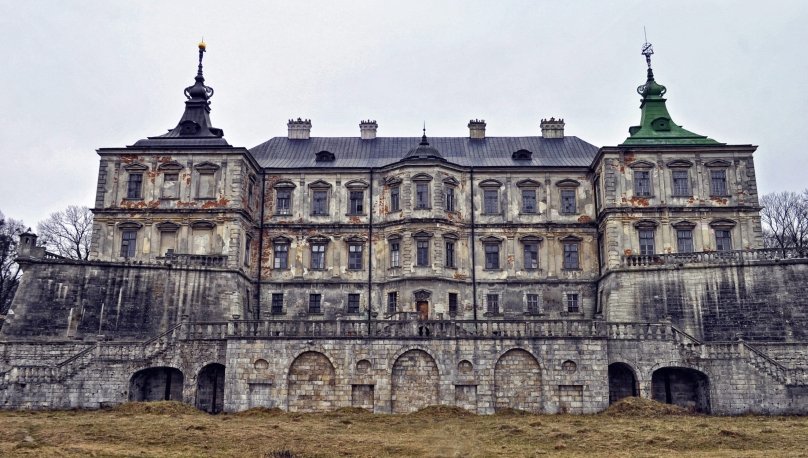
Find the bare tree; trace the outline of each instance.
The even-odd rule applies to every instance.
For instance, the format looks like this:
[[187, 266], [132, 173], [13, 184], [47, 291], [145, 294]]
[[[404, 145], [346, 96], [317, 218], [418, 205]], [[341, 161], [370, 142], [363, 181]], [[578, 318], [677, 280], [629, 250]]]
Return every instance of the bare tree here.
[[800, 193], [787, 191], [763, 195], [760, 201], [763, 208], [761, 212], [761, 220], [764, 231], [764, 242], [767, 247], [786, 248], [796, 248], [801, 251], [808, 249], [808, 189]]
[[88, 259], [89, 255], [93, 221], [93, 213], [85, 206], [70, 205], [64, 210], [52, 213], [48, 218], [38, 224], [37, 229], [40, 242], [50, 251], [70, 259], [83, 260]]
[[15, 261], [17, 254], [17, 248], [19, 241], [19, 234], [23, 232], [24, 228], [22, 221], [12, 219], [4, 217], [3, 213], [0, 210], [0, 315], [4, 315], [7, 311], [10, 305], [17, 288], [22, 273], [20, 267]]

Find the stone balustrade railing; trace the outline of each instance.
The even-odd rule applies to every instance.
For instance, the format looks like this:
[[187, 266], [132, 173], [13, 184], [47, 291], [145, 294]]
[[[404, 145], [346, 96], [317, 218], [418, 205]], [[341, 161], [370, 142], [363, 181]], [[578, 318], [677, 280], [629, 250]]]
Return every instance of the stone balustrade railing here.
[[695, 264], [716, 264], [739, 263], [761, 261], [774, 261], [788, 259], [808, 259], [808, 250], [793, 248], [768, 248], [766, 249], [726, 251], [697, 252], [693, 253], [666, 253], [650, 255], [625, 255], [621, 257], [621, 267], [625, 268], [671, 266], [677, 266]]
[[156, 261], [161, 261], [173, 265], [188, 266], [218, 267], [222, 268], [227, 266], [227, 255], [217, 255], [211, 254], [207, 255], [179, 253], [168, 253], [163, 257], [156, 257]]

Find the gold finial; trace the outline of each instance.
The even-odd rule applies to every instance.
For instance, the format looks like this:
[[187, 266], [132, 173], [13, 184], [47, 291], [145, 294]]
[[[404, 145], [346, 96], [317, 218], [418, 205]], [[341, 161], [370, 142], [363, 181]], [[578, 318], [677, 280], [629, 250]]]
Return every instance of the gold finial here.
[[204, 42], [204, 38], [201, 38], [203, 39], [199, 42], [198, 46], [200, 50], [205, 51], [206, 49], [206, 43]]

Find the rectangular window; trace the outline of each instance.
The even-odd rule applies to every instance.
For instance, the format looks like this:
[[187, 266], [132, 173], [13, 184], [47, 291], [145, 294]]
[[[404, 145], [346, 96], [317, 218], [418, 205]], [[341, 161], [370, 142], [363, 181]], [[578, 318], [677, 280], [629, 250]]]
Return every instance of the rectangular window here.
[[347, 306], [346, 313], [351, 314], [358, 314], [360, 310], [360, 294], [356, 293], [348, 294], [348, 302]]
[[567, 312], [572, 313], [577, 313], [580, 311], [579, 304], [579, 293], [566, 293], [566, 300]]
[[533, 270], [538, 269], [538, 244], [534, 242], [524, 243], [524, 268], [529, 270]]
[[522, 189], [522, 212], [524, 213], [533, 214], [537, 212], [536, 197], [536, 189]]
[[134, 257], [136, 250], [136, 245], [137, 231], [133, 230], [126, 230], [122, 232], [121, 251], [120, 256], [126, 258]]
[[132, 199], [138, 199], [142, 198], [142, 183], [143, 175], [139, 173], [131, 173], [128, 178], [127, 187], [127, 198]]
[[716, 244], [716, 251], [728, 251], [732, 250], [731, 230], [715, 230]]
[[396, 212], [400, 210], [400, 186], [395, 186], [390, 189], [390, 211]]
[[456, 268], [455, 261], [455, 245], [454, 241], [445, 241], [445, 267], [450, 268]]
[[254, 178], [250, 177], [249, 181], [248, 190], [248, 201], [247, 199], [248, 206], [252, 206], [254, 197], [254, 192], [256, 183]]
[[651, 196], [650, 175], [650, 171], [634, 170], [634, 190], [636, 196]]
[[390, 244], [390, 268], [396, 268], [400, 267], [400, 242], [396, 241], [392, 241]]
[[276, 214], [281, 215], [291, 215], [291, 190], [285, 189], [278, 189], [276, 192]]
[[711, 184], [711, 196], [724, 196], [728, 195], [727, 191], [726, 174], [726, 170], [710, 170]]
[[325, 270], [325, 258], [326, 244], [322, 243], [315, 243], [311, 245], [311, 261], [310, 265], [312, 270]]
[[163, 177], [162, 192], [161, 197], [167, 199], [174, 199], [179, 197], [179, 188], [178, 173], [166, 173]]
[[455, 212], [455, 190], [452, 186], [447, 186], [445, 193], [445, 210], [448, 212]]
[[538, 294], [526, 294], [526, 310], [528, 314], [535, 315], [540, 313], [540, 303]]
[[577, 214], [576, 201], [576, 191], [573, 189], [561, 189], [561, 214]]
[[688, 229], [681, 229], [676, 231], [677, 233], [677, 251], [680, 253], [690, 253], [694, 252], [693, 238], [693, 234], [692, 230]]
[[215, 196], [214, 173], [200, 173], [199, 177], [198, 198], [214, 198]]
[[309, 308], [308, 313], [313, 314], [318, 314], [322, 313], [321, 310], [321, 294], [312, 293], [314, 294], [310, 294], [309, 303]]
[[499, 294], [486, 294], [486, 304], [487, 312], [491, 314], [499, 314]]
[[485, 269], [500, 269], [499, 256], [499, 244], [487, 243], [489, 244], [485, 244]]
[[248, 266], [250, 265], [252, 246], [252, 239], [248, 234], [245, 238], [244, 260], [243, 261], [244, 266]]
[[416, 183], [416, 209], [426, 209], [430, 208], [429, 201], [429, 183]]
[[450, 316], [455, 316], [458, 311], [458, 293], [448, 293], [448, 311]]
[[348, 213], [353, 215], [364, 214], [364, 191], [349, 191], [349, 204]]
[[420, 267], [425, 267], [429, 265], [429, 240], [417, 240], [416, 243], [416, 265]]
[[322, 190], [317, 190], [313, 191], [312, 202], [312, 215], [328, 215], [328, 191]]
[[283, 299], [284, 293], [273, 293], [271, 300], [271, 314], [275, 315], [283, 313]]
[[363, 259], [362, 255], [363, 247], [361, 244], [350, 244], [349, 247], [348, 265], [348, 269], [353, 270], [361, 270], [363, 267]]
[[388, 292], [387, 297], [387, 310], [388, 314], [391, 314], [396, 313], [397, 309], [397, 292]]
[[674, 170], [672, 172], [673, 196], [691, 196], [689, 173], [687, 170]]
[[564, 242], [563, 247], [563, 268], [569, 270], [574, 270], [579, 269], [579, 244], [576, 242]]
[[498, 190], [484, 190], [484, 213], [489, 214], [499, 214]]
[[639, 239], [640, 255], [647, 256], [653, 255], [655, 253], [654, 232], [656, 232], [652, 229], [641, 229], [638, 231]]
[[274, 243], [274, 269], [288, 269], [288, 255], [289, 245], [286, 243]]

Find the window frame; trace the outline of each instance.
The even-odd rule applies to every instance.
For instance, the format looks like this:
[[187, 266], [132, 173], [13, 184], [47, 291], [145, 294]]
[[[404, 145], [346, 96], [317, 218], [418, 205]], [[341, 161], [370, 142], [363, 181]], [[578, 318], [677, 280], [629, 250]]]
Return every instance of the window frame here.
[[387, 294], [387, 310], [388, 316], [398, 312], [398, 291], [389, 291]]
[[356, 315], [360, 314], [361, 302], [361, 293], [348, 293], [348, 296], [346, 306], [346, 314], [356, 314]]
[[[138, 228], [126, 227], [121, 229], [120, 257], [127, 259], [135, 257], [137, 253], [137, 246]], [[124, 245], [126, 245], [126, 252], [124, 252]]]
[[525, 293], [525, 312], [529, 315], [541, 315], [541, 296], [537, 293]]
[[401, 237], [397, 235], [388, 238], [389, 250], [390, 255], [389, 258], [389, 267], [392, 269], [401, 268]]
[[459, 308], [458, 306], [459, 304], [458, 293], [454, 292], [449, 292], [448, 294], [447, 311], [450, 316], [457, 316]]
[[[482, 239], [484, 258], [484, 270], [492, 271], [502, 270], [501, 255], [501, 250], [502, 240], [493, 236], [489, 236]], [[495, 259], [496, 263], [490, 262]]]
[[[311, 239], [309, 245], [310, 245], [309, 254], [309, 269], [313, 271], [323, 271], [327, 269], [327, 252], [328, 240], [319, 238], [315, 239]], [[320, 263], [317, 267], [315, 264], [315, 259], [319, 258]], [[316, 248], [322, 248], [319, 250]]]
[[[730, 196], [729, 191], [727, 175], [727, 168], [709, 168], [710, 178], [710, 197], [726, 197]], [[718, 179], [723, 189], [716, 189], [716, 174], [720, 174], [720, 177]]]
[[[364, 270], [364, 241], [352, 240], [348, 242], [348, 257], [347, 270], [352, 271], [359, 271]], [[356, 266], [358, 261], [358, 268]]]
[[[126, 199], [133, 200], [143, 200], [143, 172], [132, 172], [128, 174], [127, 181], [127, 190]], [[133, 182], [137, 182], [137, 186], [135, 187]]]
[[[694, 230], [697, 224], [685, 220], [672, 224], [672, 226], [676, 232], [677, 253], [694, 253], [695, 249]], [[690, 250], [683, 250], [682, 240], [689, 240]], [[681, 233], [686, 233], [690, 234], [688, 238], [680, 237]]]
[[[581, 260], [580, 255], [582, 238], [573, 236], [568, 236], [561, 239], [562, 247], [562, 270], [569, 271], [576, 271], [581, 270]], [[576, 255], [572, 257], [571, 253]], [[574, 258], [574, 264], [572, 261]]]
[[390, 212], [396, 212], [401, 211], [400, 200], [400, 185], [397, 184], [390, 187]]
[[[273, 270], [289, 270], [289, 253], [291, 246], [291, 240], [284, 237], [279, 237], [272, 240], [273, 246]], [[284, 266], [279, 266], [279, 260], [280, 262]]]
[[[310, 202], [309, 203], [310, 207], [309, 212], [310, 216], [320, 217], [323, 216], [330, 216], [331, 212], [330, 205], [332, 185], [322, 180], [318, 180], [308, 185]], [[320, 210], [318, 203], [318, 195], [322, 195], [322, 211], [317, 211]]]
[[487, 292], [486, 295], [486, 314], [491, 315], [500, 315], [500, 293], [495, 293]]
[[[559, 215], [575, 215], [579, 214], [577, 190], [581, 183], [572, 179], [564, 179], [557, 182], [555, 186], [559, 188]], [[570, 200], [571, 206], [566, 205], [568, 199]]]
[[306, 312], [310, 315], [319, 315], [323, 314], [322, 307], [322, 293], [310, 293], [309, 295], [308, 312]]
[[270, 312], [271, 315], [280, 315], [284, 313], [283, 308], [283, 303], [284, 293], [280, 292], [281, 293], [272, 293], [271, 299]]
[[581, 308], [580, 297], [580, 293], [576, 291], [564, 292], [565, 306], [566, 313], [582, 313]]
[[[523, 269], [532, 271], [539, 270], [540, 263], [539, 260], [539, 240], [528, 239], [522, 241], [523, 249]], [[533, 255], [532, 258], [533, 263], [529, 264], [528, 261], [528, 254], [529, 252]], [[529, 251], [532, 246], [533, 250]]]
[[348, 206], [346, 215], [351, 216], [360, 216], [367, 215], [369, 210], [367, 205], [365, 192], [369, 184], [361, 180], [352, 180], [345, 184], [348, 194], [347, 204]]

